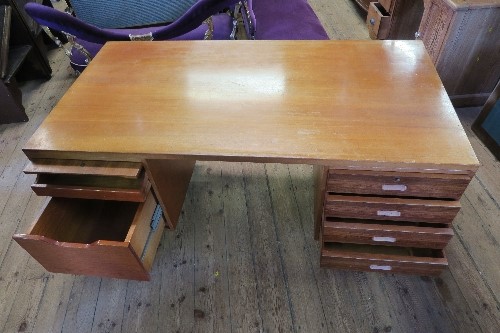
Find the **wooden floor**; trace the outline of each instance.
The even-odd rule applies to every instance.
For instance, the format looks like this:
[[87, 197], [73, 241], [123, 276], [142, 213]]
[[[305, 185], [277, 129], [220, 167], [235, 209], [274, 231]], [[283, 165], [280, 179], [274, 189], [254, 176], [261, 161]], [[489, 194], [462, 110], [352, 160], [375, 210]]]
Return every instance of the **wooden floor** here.
[[[47, 199], [34, 195], [30, 188], [35, 177], [21, 173], [28, 160], [20, 149], [74, 80], [62, 51], [51, 51], [50, 56], [54, 74], [50, 81], [30, 81], [23, 85], [23, 98], [30, 121], [26, 123], [0, 126], [0, 332], [333, 332], [500, 332], [500, 165], [469, 129], [479, 108], [457, 110], [482, 165], [461, 201], [463, 207], [454, 222], [456, 235], [447, 248], [449, 268], [438, 278], [328, 270], [319, 269], [319, 244], [313, 240], [312, 199], [312, 170], [310, 166], [287, 166], [274, 164], [219, 163], [205, 162], [197, 164], [188, 192], [179, 226], [175, 232], [165, 232], [153, 267], [151, 283], [55, 274], [48, 273], [11, 239], [12, 234], [26, 230]], [[315, 0], [312, 4], [332, 39], [367, 39], [362, 18], [351, 0]]]

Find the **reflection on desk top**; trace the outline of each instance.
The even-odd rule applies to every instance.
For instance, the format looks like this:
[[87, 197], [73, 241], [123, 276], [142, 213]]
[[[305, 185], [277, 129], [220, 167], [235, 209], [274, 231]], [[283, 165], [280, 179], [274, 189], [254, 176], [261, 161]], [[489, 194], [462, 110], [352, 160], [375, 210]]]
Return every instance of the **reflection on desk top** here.
[[72, 86], [29, 141], [24, 149], [29, 158], [55, 158], [140, 161], [146, 158], [192, 158], [201, 160], [243, 161], [318, 164], [365, 169], [374, 168], [463, 172], [477, 169], [478, 161], [429, 57], [421, 41], [197, 41], [177, 42], [108, 42], [85, 71]]

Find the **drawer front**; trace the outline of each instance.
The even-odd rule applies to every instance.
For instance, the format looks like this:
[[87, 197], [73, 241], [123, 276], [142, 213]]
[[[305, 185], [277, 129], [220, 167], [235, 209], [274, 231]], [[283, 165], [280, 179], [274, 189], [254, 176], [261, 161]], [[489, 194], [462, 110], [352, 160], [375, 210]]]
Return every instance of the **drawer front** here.
[[409, 199], [393, 198], [368, 197], [336, 195], [326, 195], [325, 214], [326, 217], [338, 217], [360, 219], [389, 220], [401, 221], [420, 222], [451, 223], [460, 209], [460, 203], [456, 201], [432, 200]]
[[369, 33], [371, 39], [384, 39], [388, 37], [390, 28], [390, 16], [381, 5], [377, 2], [371, 2], [369, 8], [366, 23]]
[[42, 214], [26, 234], [18, 234], [13, 237], [23, 248], [50, 272], [90, 275], [106, 277], [140, 280], [149, 280], [149, 272], [164, 226], [162, 220], [152, 229], [151, 220], [157, 206], [154, 195], [150, 192], [145, 203], [139, 203], [59, 198], [51, 199]]
[[330, 169], [327, 184], [327, 192], [379, 195], [384, 196], [401, 196], [440, 198], [459, 199], [462, 195], [470, 181], [470, 177], [466, 175], [433, 174], [417, 173], [374, 172], [372, 171], [360, 171], [340, 170]]
[[369, 220], [332, 219], [331, 221], [324, 221], [323, 234], [323, 242], [332, 242], [365, 244], [395, 246], [425, 248], [442, 249], [446, 246], [448, 242], [453, 236], [453, 230], [446, 225], [433, 224], [437, 226], [417, 226], [416, 224], [403, 222], [402, 223], [385, 221]]
[[333, 268], [372, 272], [398, 273], [422, 275], [439, 275], [447, 266], [447, 260], [442, 250], [422, 250], [423, 253], [416, 253], [413, 249], [397, 248], [402, 253], [383, 253], [392, 247], [380, 246], [369, 246], [365, 245], [359, 248], [355, 245], [338, 244], [336, 243], [330, 247], [324, 247], [321, 252], [320, 266], [326, 268]]
[[39, 174], [36, 181], [31, 187], [38, 196], [44, 196], [89, 199], [108, 200], [142, 202], [145, 201], [147, 194], [152, 186], [143, 172], [136, 178], [127, 178], [112, 176], [76, 175], [54, 174]]

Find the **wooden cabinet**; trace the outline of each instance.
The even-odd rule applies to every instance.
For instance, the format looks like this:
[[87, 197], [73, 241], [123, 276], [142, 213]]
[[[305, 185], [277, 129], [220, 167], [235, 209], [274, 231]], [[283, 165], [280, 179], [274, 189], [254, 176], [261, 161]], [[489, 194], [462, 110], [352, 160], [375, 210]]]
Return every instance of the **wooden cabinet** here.
[[324, 168], [328, 170], [317, 169], [317, 180], [326, 182], [317, 195], [324, 195], [321, 222], [321, 242], [322, 246], [320, 263], [322, 267], [371, 271], [382, 271], [400, 273], [426, 275], [437, 275], [446, 267], [447, 263], [443, 250], [453, 235], [451, 224], [460, 208], [459, 199], [470, 181], [471, 176], [467, 174], [437, 174], [433, 173], [345, 170]]
[[[0, 123], [10, 123], [15, 122], [28, 121], [28, 117], [25, 113], [22, 103], [21, 92], [17, 86], [16, 77], [27, 78], [41, 77], [46, 78], [50, 78], [51, 70], [50, 64], [46, 54], [46, 50], [41, 27], [26, 14], [23, 7], [29, 1], [25, 0], [0, 0], [0, 7], [4, 7], [9, 8], [10, 18], [8, 21], [3, 20], [0, 24], [2, 24], [0, 31], [9, 33], [8, 37], [9, 41], [8, 45], [2, 45], [2, 49], [0, 53], [0, 66], [3, 62], [2, 75], [0, 82], [0, 101], [2, 104], [0, 111]], [[51, 3], [47, 0], [43, 0], [44, 3]]]
[[[42, 159], [30, 162], [24, 171], [29, 174], [37, 174], [37, 181], [32, 187], [37, 195], [53, 196], [40, 216], [26, 233], [14, 235], [14, 239], [34, 258], [49, 271], [59, 273], [67, 273], [139, 280], [150, 280], [149, 272], [165, 226], [175, 224], [181, 209], [167, 202], [169, 211], [164, 211], [158, 199], [158, 195], [152, 188], [151, 183], [141, 163]], [[181, 198], [181, 206], [189, 180], [183, 179], [183, 187], [174, 195]], [[189, 162], [186, 169], [191, 172], [195, 162]], [[179, 179], [177, 174], [170, 178]], [[169, 179], [168, 175], [161, 178]], [[170, 219], [168, 224], [165, 218]]]
[[463, 106], [476, 106], [483, 105], [494, 88], [500, 76], [500, 18], [500, 0], [426, 0], [424, 13], [419, 29], [419, 34], [436, 67], [445, 88], [453, 104], [458, 107]]
[[371, 39], [386, 39], [409, 40], [414, 39], [420, 23], [423, 14], [424, 8], [422, 0], [380, 0], [377, 2], [371, 2], [368, 8], [368, 12], [366, 22]]

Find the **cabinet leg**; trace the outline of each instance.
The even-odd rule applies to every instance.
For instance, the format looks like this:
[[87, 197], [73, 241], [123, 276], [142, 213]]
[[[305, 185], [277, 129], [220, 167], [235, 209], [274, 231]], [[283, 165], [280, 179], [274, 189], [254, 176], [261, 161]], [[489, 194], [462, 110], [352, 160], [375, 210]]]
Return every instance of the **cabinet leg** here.
[[144, 162], [147, 175], [152, 185], [155, 194], [162, 208], [166, 223], [166, 227], [170, 229], [175, 229], [180, 215], [191, 177], [196, 161], [183, 159], [172, 160], [164, 159], [159, 160], [147, 159]]

